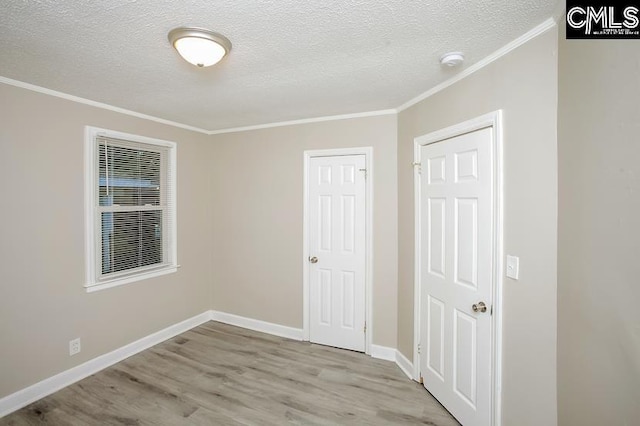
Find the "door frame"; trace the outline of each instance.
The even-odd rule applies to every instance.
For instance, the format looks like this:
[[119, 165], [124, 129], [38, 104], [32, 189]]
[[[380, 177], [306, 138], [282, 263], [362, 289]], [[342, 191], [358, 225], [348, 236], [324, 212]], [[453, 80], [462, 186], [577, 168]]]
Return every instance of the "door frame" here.
[[374, 175], [373, 164], [373, 147], [355, 147], [351, 148], [326, 149], [318, 150], [304, 150], [303, 207], [303, 248], [302, 253], [303, 275], [303, 340], [310, 341], [310, 321], [309, 270], [309, 264], [308, 260], [309, 254], [309, 193], [308, 189], [309, 179], [309, 167], [310, 159], [316, 157], [342, 156], [353, 155], [364, 155], [366, 172], [365, 187], [365, 299], [365, 322], [366, 326], [365, 339], [365, 353], [370, 355], [371, 351], [373, 328], [372, 313], [373, 260], [373, 179]]
[[493, 168], [495, 179], [493, 190], [494, 197], [493, 214], [494, 219], [493, 250], [492, 282], [493, 310], [491, 317], [491, 329], [492, 395], [491, 400], [492, 426], [501, 426], [502, 376], [502, 313], [503, 303], [502, 299], [503, 285], [503, 226], [504, 220], [503, 195], [503, 131], [502, 110], [498, 110], [452, 126], [414, 138], [414, 219], [415, 223], [414, 280], [414, 330], [413, 379], [420, 382], [420, 355], [419, 351], [421, 315], [420, 303], [422, 290], [420, 260], [422, 256], [420, 220], [421, 210], [421, 185], [420, 180], [421, 146], [441, 142], [454, 137], [489, 127], [493, 128], [492, 136], [493, 154]]

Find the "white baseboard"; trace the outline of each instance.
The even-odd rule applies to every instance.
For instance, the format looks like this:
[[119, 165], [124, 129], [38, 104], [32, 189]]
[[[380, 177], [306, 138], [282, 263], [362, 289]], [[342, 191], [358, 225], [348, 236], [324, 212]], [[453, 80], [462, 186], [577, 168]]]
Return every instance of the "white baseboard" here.
[[394, 348], [383, 346], [372, 344], [370, 348], [370, 356], [374, 358], [381, 359], [394, 362], [396, 361], [396, 354], [395, 356], [396, 351]]
[[[222, 312], [210, 310], [147, 336], [108, 353], [95, 358], [5, 397], [0, 400], [0, 418], [57, 391], [104, 369], [142, 351], [211, 320], [257, 331], [301, 341], [303, 337], [304, 330]], [[370, 357], [395, 362], [404, 373], [412, 380], [412, 363], [398, 351], [394, 348], [371, 344]]]
[[[219, 322], [269, 334], [301, 341], [303, 340], [303, 330], [301, 329], [276, 324], [228, 313], [212, 310], [210, 313], [210, 319]], [[370, 356], [374, 358], [395, 362], [407, 377], [413, 380], [412, 374], [410, 372], [414, 370], [412, 364], [407, 358], [394, 348], [372, 344], [370, 350]]]
[[302, 329], [290, 327], [258, 320], [218, 311], [213, 311], [212, 309], [210, 318], [211, 320], [269, 334], [287, 338], [300, 341], [303, 341], [303, 331]]
[[113, 351], [97, 357], [77, 366], [46, 379], [12, 394], [0, 399], [0, 418], [25, 406], [104, 369], [146, 349], [209, 321], [211, 317], [211, 310], [200, 314], [135, 341]]
[[407, 377], [413, 380], [415, 379], [413, 376], [413, 363], [408, 360], [398, 349], [396, 353], [395, 361], [398, 366], [404, 373]]
[[412, 372], [413, 370], [413, 364], [399, 351], [393, 348], [389, 347], [381, 346], [372, 344], [371, 347], [370, 356], [374, 358], [381, 359], [389, 361], [396, 363], [401, 370], [409, 379], [414, 380]]

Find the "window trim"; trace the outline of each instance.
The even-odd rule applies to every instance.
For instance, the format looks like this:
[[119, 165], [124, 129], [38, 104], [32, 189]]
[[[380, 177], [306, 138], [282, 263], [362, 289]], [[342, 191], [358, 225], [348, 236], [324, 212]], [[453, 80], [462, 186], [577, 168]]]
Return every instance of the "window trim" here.
[[[179, 266], [177, 262], [177, 219], [176, 168], [177, 164], [176, 153], [177, 144], [174, 142], [130, 134], [85, 125], [84, 152], [84, 176], [85, 262], [85, 282], [84, 287], [88, 293], [176, 272]], [[166, 179], [168, 199], [172, 201], [165, 207], [172, 218], [162, 246], [167, 246], [168, 262], [162, 264], [143, 267], [116, 274], [110, 278], [101, 278], [98, 255], [98, 243], [101, 243], [97, 227], [97, 215], [99, 208], [96, 203], [98, 187], [97, 158], [97, 143], [95, 139], [99, 136], [158, 146], [167, 148], [167, 169], [169, 173]]]

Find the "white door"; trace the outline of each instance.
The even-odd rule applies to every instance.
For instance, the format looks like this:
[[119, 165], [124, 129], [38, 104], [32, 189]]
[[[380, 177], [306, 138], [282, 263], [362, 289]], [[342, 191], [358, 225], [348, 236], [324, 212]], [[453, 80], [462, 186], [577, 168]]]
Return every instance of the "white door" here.
[[421, 146], [420, 151], [420, 242], [421, 248], [420, 271], [421, 288], [420, 311], [420, 368], [425, 388], [431, 393], [465, 426], [487, 426], [491, 424], [492, 388], [491, 326], [493, 275], [494, 178], [492, 128], [486, 128], [439, 142]]
[[309, 281], [309, 330], [311, 342], [359, 351], [365, 351], [365, 175], [365, 155], [348, 155], [346, 156], [312, 157], [309, 163]]

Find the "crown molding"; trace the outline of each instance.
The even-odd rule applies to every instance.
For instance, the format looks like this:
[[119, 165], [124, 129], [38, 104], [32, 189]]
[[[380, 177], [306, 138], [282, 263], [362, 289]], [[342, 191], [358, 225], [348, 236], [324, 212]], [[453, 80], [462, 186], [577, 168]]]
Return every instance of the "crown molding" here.
[[209, 130], [137, 112], [61, 92], [49, 89], [28, 83], [0, 76], [0, 82], [9, 85], [49, 95], [71, 101], [135, 117], [207, 135], [215, 135], [286, 126], [357, 118], [361, 118], [396, 114], [428, 98], [481, 69], [529, 41], [555, 27], [559, 22], [558, 11], [552, 16], [526, 33], [497, 50], [480, 61], [468, 67], [449, 79], [437, 85], [416, 97], [395, 108], [365, 112], [326, 116], [239, 127], [213, 130]]
[[207, 134], [213, 135], [263, 129], [286, 126], [312, 123], [328, 121], [332, 121], [359, 118], [397, 114], [397, 109], [386, 109], [384, 110], [379, 110], [366, 112], [326, 116], [279, 122], [269, 123], [258, 125], [224, 129], [211, 131]]
[[428, 98], [454, 84], [488, 65], [502, 57], [529, 41], [546, 32], [556, 26], [555, 18], [551, 17], [521, 36], [497, 50], [478, 62], [475, 63], [454, 76], [430, 89], [418, 96], [408, 101], [396, 108], [399, 113], [414, 105]]
[[126, 115], [151, 121], [204, 134], [210, 134], [207, 130], [173, 121], [145, 114], [122, 108], [61, 92], [35, 85], [1, 76], [0, 77], [0, 82], [9, 85], [48, 95], [71, 101], [119, 113]]

